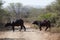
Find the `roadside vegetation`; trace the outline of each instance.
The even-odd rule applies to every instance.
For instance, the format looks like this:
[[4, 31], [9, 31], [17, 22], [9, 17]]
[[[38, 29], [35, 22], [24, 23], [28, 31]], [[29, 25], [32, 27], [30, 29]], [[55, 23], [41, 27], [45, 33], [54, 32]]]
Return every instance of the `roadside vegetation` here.
[[[29, 6], [23, 6], [23, 4], [20, 3], [11, 3], [7, 7], [4, 7], [2, 6], [4, 3], [2, 0], [0, 0], [0, 27], [4, 27], [4, 24], [8, 22], [12, 22], [12, 21], [15, 21], [16, 19], [22, 18], [26, 22], [32, 23], [34, 20], [40, 20], [40, 21], [46, 19], [50, 20], [52, 24], [52, 26], [53, 26], [51, 30], [52, 32], [60, 32], [60, 0], [56, 0], [56, 2], [51, 3], [50, 5], [47, 5], [45, 8], [33, 8], [33, 7], [29, 7]], [[53, 28], [53, 27], [55, 27]], [[35, 27], [35, 26], [34, 26]]]

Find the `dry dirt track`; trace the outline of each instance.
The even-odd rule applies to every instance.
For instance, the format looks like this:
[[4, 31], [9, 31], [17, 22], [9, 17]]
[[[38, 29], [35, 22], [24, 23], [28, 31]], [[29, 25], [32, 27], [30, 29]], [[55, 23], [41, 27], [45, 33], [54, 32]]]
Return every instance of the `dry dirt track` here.
[[[19, 32], [17, 29], [15, 32], [12, 32], [12, 31], [7, 31], [7, 32], [0, 32], [0, 33], [3, 33], [0, 35], [0, 40], [3, 39], [5, 40], [5, 39], [8, 39], [8, 40], [14, 40], [14, 39], [17, 40], [18, 39], [18, 40], [58, 40], [58, 35], [55, 34], [52, 34], [48, 32], [38, 31], [34, 29], [27, 29], [28, 31], [24, 32], [24, 31]], [[4, 38], [5, 38], [5, 39]]]
[[[56, 34], [58, 33], [54, 33], [54, 34], [48, 32], [36, 30], [37, 29], [32, 29], [30, 28], [29, 30], [28, 28], [26, 32], [22, 31], [20, 32], [19, 30], [15, 30], [15, 32], [11, 31], [0, 32], [0, 40], [60, 40], [58, 39], [59, 37], [60, 36]], [[58, 34], [60, 34], [59, 32]]]

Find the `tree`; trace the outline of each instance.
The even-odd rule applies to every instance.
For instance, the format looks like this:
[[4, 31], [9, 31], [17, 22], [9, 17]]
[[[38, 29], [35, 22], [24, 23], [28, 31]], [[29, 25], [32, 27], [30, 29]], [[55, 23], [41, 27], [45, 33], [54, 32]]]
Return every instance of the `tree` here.
[[10, 11], [13, 18], [13, 15], [17, 17], [17, 19], [20, 13], [20, 11], [22, 4], [18, 3], [10, 3], [8, 7], [7, 8], [9, 11], [9, 13]]

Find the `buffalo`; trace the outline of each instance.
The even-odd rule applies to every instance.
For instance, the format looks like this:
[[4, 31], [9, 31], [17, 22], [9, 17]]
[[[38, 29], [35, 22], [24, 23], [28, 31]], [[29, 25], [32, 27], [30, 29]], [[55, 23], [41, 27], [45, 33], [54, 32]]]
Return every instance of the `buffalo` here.
[[51, 22], [48, 20], [45, 20], [41, 21], [34, 21], [32, 24], [38, 25], [41, 32], [42, 28], [42, 27], [46, 27], [45, 31], [49, 28], [51, 28]]
[[20, 32], [23, 28], [25, 32], [26, 31], [26, 27], [24, 25], [24, 21], [22, 19], [18, 19], [20, 20], [16, 20], [14, 23], [14, 21], [11, 23], [7, 23], [6, 22], [5, 27], [10, 26], [12, 26], [13, 31], [16, 29], [13, 27], [17, 26], [21, 26], [20, 30]]

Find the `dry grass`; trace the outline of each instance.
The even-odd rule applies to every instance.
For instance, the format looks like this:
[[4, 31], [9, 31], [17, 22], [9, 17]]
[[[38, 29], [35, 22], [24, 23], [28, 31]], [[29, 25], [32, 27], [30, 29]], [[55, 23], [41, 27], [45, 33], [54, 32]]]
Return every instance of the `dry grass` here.
[[51, 28], [51, 31], [49, 32], [54, 33], [60, 33], [60, 27], [55, 27]]

